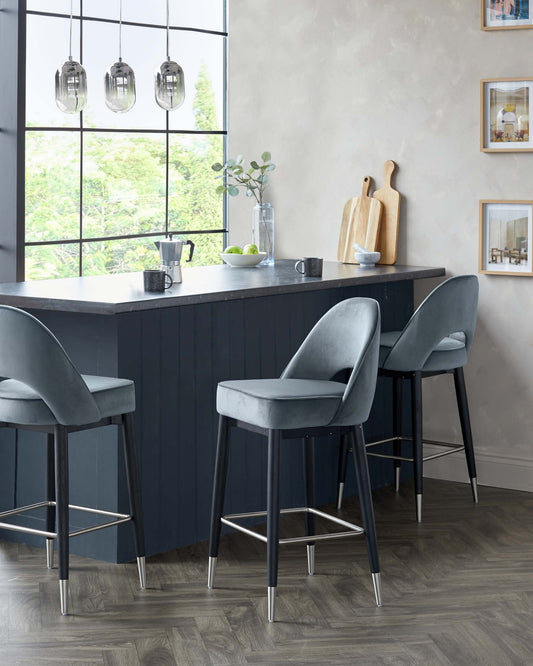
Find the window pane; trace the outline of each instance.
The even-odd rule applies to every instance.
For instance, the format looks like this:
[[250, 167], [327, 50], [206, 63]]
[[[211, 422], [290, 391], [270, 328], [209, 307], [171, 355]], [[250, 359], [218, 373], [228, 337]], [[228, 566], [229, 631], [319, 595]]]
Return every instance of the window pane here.
[[166, 125], [165, 111], [156, 104], [154, 96], [154, 73], [164, 58], [165, 50], [165, 30], [151, 29], [127, 26], [123, 26], [122, 39], [122, 59], [134, 70], [136, 82], [136, 102], [132, 109], [125, 113], [115, 113], [109, 110], [105, 104], [104, 87], [104, 78], [106, 70], [118, 60], [118, 25], [87, 21], [84, 25], [84, 62], [86, 67], [88, 80], [88, 100], [84, 118], [85, 124], [90, 127], [112, 128], [165, 129]]
[[75, 239], [79, 237], [80, 177], [80, 137], [78, 132], [41, 132], [27, 131], [26, 136], [26, 241], [33, 241]]
[[98, 133], [86, 132], [84, 136], [83, 215], [83, 238], [156, 232], [165, 230], [165, 135], [128, 134], [124, 133]]
[[83, 275], [96, 275], [114, 273], [135, 272], [147, 269], [158, 269], [160, 265], [159, 254], [153, 242], [162, 240], [165, 236], [157, 237], [107, 241], [83, 243]]
[[[187, 2], [170, 2], [170, 24], [174, 26], [189, 27], [213, 30], [223, 31], [224, 0], [196, 0]], [[144, 0], [129, 0], [123, 4], [123, 20], [127, 21], [166, 25], [166, 5], [165, 1], [151, 2]], [[95, 17], [118, 19], [119, 13], [119, 0], [92, 0], [84, 4], [84, 15]]]
[[[27, 9], [32, 10], [46, 12], [70, 14], [70, 0], [27, 0]], [[73, 5], [73, 15], [79, 15], [80, 0], [74, 0]]]
[[[169, 113], [169, 125], [171, 130], [185, 130], [192, 129], [208, 131], [223, 129], [224, 79], [223, 61], [225, 44], [225, 38], [217, 36], [183, 32], [171, 32], [170, 50], [171, 58], [177, 61], [184, 69], [186, 98], [182, 107]], [[201, 113], [202, 106], [207, 103], [208, 98], [210, 109], [209, 116]]]
[[[55, 102], [55, 71], [68, 59], [69, 51], [69, 20], [64, 18], [33, 16], [28, 14], [27, 21], [26, 104], [26, 122], [28, 126], [48, 126], [79, 127], [80, 121], [80, 114], [66, 114], [60, 111]], [[79, 21], [73, 21], [73, 58], [79, 61]]]
[[[198, 266], [219, 264], [223, 263], [220, 254], [223, 250], [225, 243], [225, 233], [213, 233], [211, 234], [192, 234], [187, 237], [187, 235], [180, 236], [181, 239], [190, 239], [195, 245], [192, 263], [185, 262], [181, 262], [184, 269], [191, 267]], [[188, 256], [188, 248], [184, 249], [187, 258]]]
[[27, 280], [37, 280], [70, 277], [75, 277], [79, 275], [79, 244], [73, 242], [72, 244], [41, 246], [32, 246], [26, 247], [25, 260], [25, 272]]
[[212, 163], [223, 161], [223, 137], [219, 135], [192, 136], [188, 135], [171, 135], [169, 143], [169, 229], [178, 231], [187, 230], [222, 229], [224, 225], [223, 216], [223, 197], [216, 193], [216, 188], [220, 183], [211, 167]]

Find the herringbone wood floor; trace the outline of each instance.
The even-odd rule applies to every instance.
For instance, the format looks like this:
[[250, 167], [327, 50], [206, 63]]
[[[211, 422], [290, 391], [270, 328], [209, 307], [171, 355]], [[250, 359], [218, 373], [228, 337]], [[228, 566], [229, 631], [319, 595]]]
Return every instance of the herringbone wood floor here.
[[[278, 664], [445, 665], [488, 665], [533, 664], [533, 494], [481, 487], [479, 506], [472, 505], [469, 486], [426, 479], [423, 525], [416, 525], [410, 483], [397, 496], [390, 488], [377, 491], [374, 497], [381, 560], [384, 608], [375, 607], [364, 542], [360, 537], [316, 544], [316, 576], [306, 576], [305, 546], [284, 546], [281, 555], [276, 624], [266, 624], [265, 546], [239, 533], [223, 537], [215, 591], [206, 590], [206, 543], [148, 559], [149, 590], [138, 591], [135, 565], [111, 565], [73, 556], [71, 578], [72, 616], [59, 616], [56, 573], [44, 568], [44, 550], [0, 542], [0, 665], [97, 666], [254, 664], [274, 666]], [[357, 522], [360, 514], [355, 500], [349, 500], [340, 515]], [[293, 530], [294, 523], [283, 524]]]

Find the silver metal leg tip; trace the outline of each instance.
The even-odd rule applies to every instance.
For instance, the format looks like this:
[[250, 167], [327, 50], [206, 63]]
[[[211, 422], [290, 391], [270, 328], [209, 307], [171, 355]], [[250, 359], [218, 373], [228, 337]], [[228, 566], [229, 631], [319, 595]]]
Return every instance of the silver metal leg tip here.
[[271, 623], [275, 621], [275, 605], [276, 587], [268, 587], [268, 622]]
[[307, 545], [307, 554], [308, 574], [313, 576], [315, 572], [315, 544], [311, 545]]
[[378, 607], [382, 607], [381, 584], [381, 573], [372, 573], [372, 578], [374, 589], [376, 603]]
[[214, 585], [215, 575], [216, 571], [217, 557], [209, 557], [208, 564], [208, 589], [213, 589]]
[[396, 466], [395, 471], [395, 491], [398, 492], [400, 491], [400, 480], [401, 468]]
[[339, 511], [342, 507], [343, 497], [345, 483], [341, 482], [338, 487], [337, 508]]
[[477, 483], [477, 479], [478, 478], [475, 477], [471, 478], [471, 485], [473, 496], [474, 502], [477, 503], [479, 502], [478, 493]]
[[422, 494], [417, 494], [416, 497], [416, 512], [417, 522], [420, 523], [422, 522]]
[[146, 560], [144, 556], [140, 557], [137, 557], [137, 563], [139, 579], [140, 587], [142, 590], [146, 589]]
[[68, 579], [59, 580], [60, 600], [60, 609], [61, 615], [68, 615], [68, 595], [69, 583]]
[[46, 561], [48, 569], [53, 569], [54, 557], [54, 539], [46, 539]]

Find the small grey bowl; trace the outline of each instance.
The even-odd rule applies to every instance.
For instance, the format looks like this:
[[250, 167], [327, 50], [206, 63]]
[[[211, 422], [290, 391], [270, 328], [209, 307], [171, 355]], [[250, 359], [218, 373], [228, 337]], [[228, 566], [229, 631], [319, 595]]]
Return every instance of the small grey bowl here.
[[355, 260], [359, 263], [362, 268], [369, 268], [374, 267], [376, 263], [380, 260], [381, 254], [380, 252], [355, 252], [354, 254]]

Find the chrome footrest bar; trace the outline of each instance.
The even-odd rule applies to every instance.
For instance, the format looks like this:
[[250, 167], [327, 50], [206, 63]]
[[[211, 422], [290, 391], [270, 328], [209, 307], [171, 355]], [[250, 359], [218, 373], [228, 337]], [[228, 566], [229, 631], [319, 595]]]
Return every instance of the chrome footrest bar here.
[[397, 460], [405, 462], [408, 462], [412, 463], [414, 458], [410, 458], [402, 456], [395, 456], [391, 454], [380, 454], [371, 452], [367, 452], [366, 455], [369, 456], [388, 459]]
[[[82, 511], [99, 515], [115, 518], [115, 520], [86, 528], [80, 529], [69, 533], [69, 537], [77, 536], [109, 527], [121, 524], [133, 520], [131, 515], [76, 505], [69, 504], [69, 509]], [[0, 528], [25, 533], [41, 536], [51, 539], [57, 538], [57, 533], [51, 532], [4, 522], [0, 522]], [[11, 516], [29, 511], [47, 507], [56, 507], [56, 501], [44, 501], [38, 503], [32, 504], [6, 511], [0, 513], [0, 518]]]
[[[279, 540], [279, 544], [304, 543], [311, 541], [315, 541], [339, 538], [356, 535], [363, 535], [365, 530], [361, 527], [311, 507], [301, 507], [299, 508], [282, 509], [279, 514], [307, 513], [311, 513], [318, 516], [347, 528], [348, 531], [310, 535], [308, 536], [284, 538]], [[235, 522], [235, 520], [254, 517], [262, 517], [267, 515], [267, 511], [252, 512], [235, 514], [229, 514], [221, 518], [222, 523], [248, 535], [258, 539], [267, 544], [267, 537], [254, 530], [243, 526]]]
[[[422, 443], [433, 446], [445, 447], [449, 450], [433, 454], [423, 457], [423, 462], [452, 454], [459, 451], [464, 451], [464, 445], [441, 441], [424, 439]], [[366, 448], [382, 444], [398, 441], [412, 442], [414, 440], [411, 437], [395, 436], [394, 437], [367, 443]], [[403, 462], [414, 462], [413, 457], [397, 456], [390, 454], [383, 454], [371, 452], [367, 452], [367, 455], [375, 457], [402, 461]]]
[[3, 529], [36, 535], [52, 539], [56, 538], [57, 534], [39, 529], [20, 526], [8, 523], [0, 522], [0, 529]]
[[26, 512], [28, 511], [46, 507], [54, 505], [50, 502], [46, 501], [41, 502], [5, 511], [0, 513], [0, 518], [2, 518], [20, 513]]
[[129, 516], [127, 517], [104, 523], [94, 526], [74, 531], [69, 533], [69, 537], [73, 537], [99, 530], [131, 521], [133, 517]]

